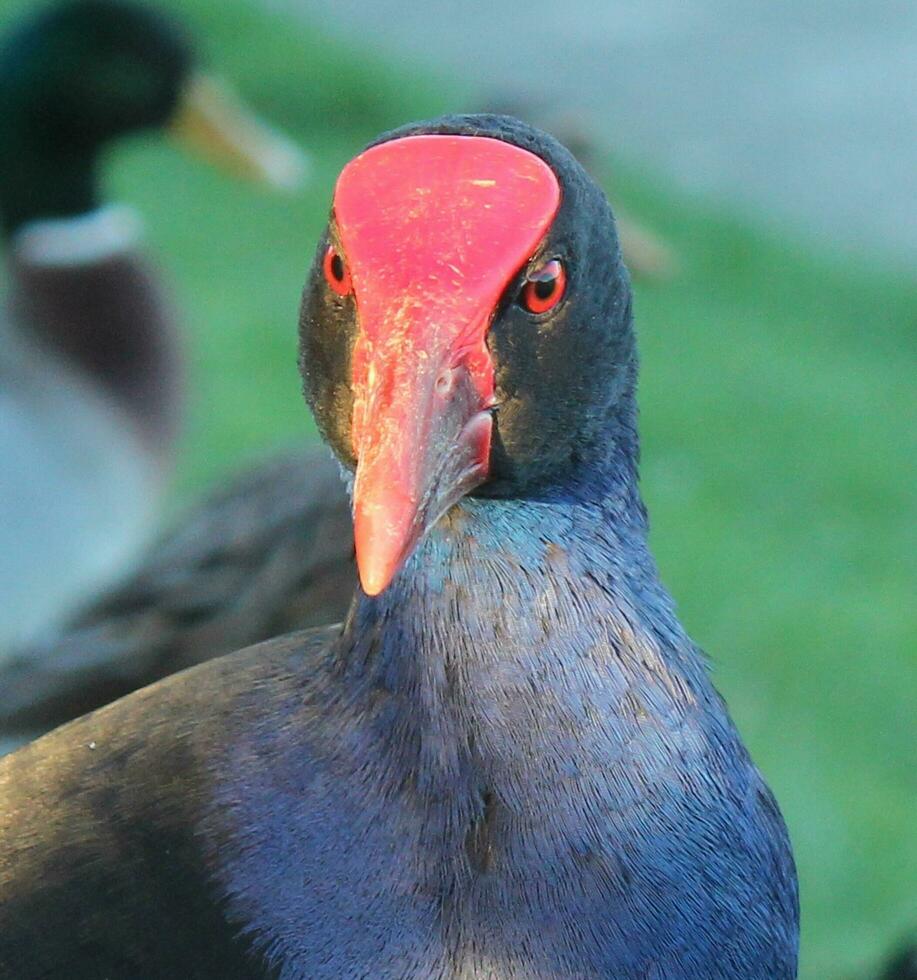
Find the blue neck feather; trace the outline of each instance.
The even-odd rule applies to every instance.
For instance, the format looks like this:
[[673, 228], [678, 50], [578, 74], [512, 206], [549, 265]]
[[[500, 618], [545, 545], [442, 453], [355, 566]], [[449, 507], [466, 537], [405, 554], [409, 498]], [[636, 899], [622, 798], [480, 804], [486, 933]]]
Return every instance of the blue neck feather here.
[[323, 650], [283, 710], [285, 725], [261, 732], [258, 758], [275, 760], [252, 771], [242, 806], [232, 801], [237, 842], [222, 875], [237, 920], [287, 965], [282, 976], [479, 977], [701, 977], [717, 980], [788, 980], [795, 975], [795, 888], [785, 830], [711, 683], [701, 656], [679, 626], [649, 554], [633, 459], [616, 441], [604, 461], [549, 492], [522, 499], [465, 498], [437, 523], [387, 591], [372, 600], [360, 593], [332, 650]]
[[[374, 599], [359, 593], [337, 647], [338, 669], [357, 702], [368, 696], [389, 695], [391, 705], [379, 733], [407, 770], [431, 781], [431, 791], [441, 779], [453, 786], [460, 777], [519, 765], [521, 759], [553, 753], [550, 738], [573, 725], [593, 729], [586, 700], [602, 715], [598, 727], [613, 729], [627, 690], [646, 687], [651, 693], [645, 710], [676, 713], [712, 692], [703, 660], [681, 629], [647, 547], [645, 513], [637, 488], [635, 435], [625, 429], [625, 438], [607, 438], [609, 452], [591, 467], [583, 464], [564, 483], [529, 497], [463, 499], [431, 529], [387, 591]], [[544, 733], [544, 745], [532, 744], [537, 732]]]

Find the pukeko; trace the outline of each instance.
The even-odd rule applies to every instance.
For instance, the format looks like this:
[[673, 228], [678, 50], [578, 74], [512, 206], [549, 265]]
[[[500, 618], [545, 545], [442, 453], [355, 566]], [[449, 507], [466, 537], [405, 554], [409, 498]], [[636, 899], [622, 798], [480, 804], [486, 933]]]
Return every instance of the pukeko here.
[[300, 151], [250, 117], [222, 84], [202, 72], [192, 46], [179, 26], [152, 9], [123, 0], [70, 0], [32, 14], [14, 28], [0, 49], [0, 225], [6, 244], [7, 304], [0, 318], [0, 644], [3, 653], [65, 615], [136, 556], [155, 524], [177, 436], [181, 395], [181, 359], [169, 301], [156, 273], [143, 257], [141, 222], [131, 208], [103, 203], [99, 174], [105, 152], [118, 140], [144, 130], [165, 130], [226, 166], [275, 185], [291, 185], [302, 168]]
[[647, 522], [637, 486], [636, 361], [629, 286], [605, 197], [559, 143], [507, 117], [465, 116], [412, 125], [384, 136], [344, 168], [304, 295], [301, 328], [306, 393], [323, 435], [353, 475], [355, 541], [360, 583], [344, 625], [286, 636], [173, 676], [45, 736], [0, 762], [0, 972], [18, 977], [449, 977], [784, 980], [796, 976], [798, 912], [793, 856], [778, 807], [739, 739], [700, 652], [683, 633], [646, 547]]

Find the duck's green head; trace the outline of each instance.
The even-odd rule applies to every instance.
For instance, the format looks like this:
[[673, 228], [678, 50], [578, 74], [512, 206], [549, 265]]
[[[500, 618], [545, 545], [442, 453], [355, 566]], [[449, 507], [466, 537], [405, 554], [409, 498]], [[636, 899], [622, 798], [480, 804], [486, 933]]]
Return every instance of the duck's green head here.
[[4, 102], [17, 119], [23, 137], [52, 153], [76, 152], [138, 130], [164, 125], [175, 111], [194, 60], [191, 45], [177, 25], [152, 9], [114, 0], [79, 0], [47, 9], [20, 27], [5, 43], [0, 64], [0, 83], [4, 91]]
[[226, 91], [199, 73], [193, 48], [182, 28], [160, 12], [126, 0], [72, 0], [40, 11], [14, 29], [0, 48], [0, 217], [7, 232], [34, 218], [78, 215], [97, 206], [96, 171], [99, 155], [111, 141], [145, 130], [169, 127], [188, 142], [242, 171], [275, 183], [294, 184], [301, 162], [291, 145], [241, 113]]

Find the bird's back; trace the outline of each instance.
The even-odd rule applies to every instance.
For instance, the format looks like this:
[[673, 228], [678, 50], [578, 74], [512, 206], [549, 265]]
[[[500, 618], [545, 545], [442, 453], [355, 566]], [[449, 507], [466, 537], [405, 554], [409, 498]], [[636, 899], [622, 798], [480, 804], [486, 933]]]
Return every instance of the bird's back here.
[[209, 659], [288, 632], [342, 620], [355, 584], [350, 507], [336, 464], [326, 452], [312, 450], [284, 453], [245, 470], [196, 506], [150, 551], [127, 579], [103, 594], [61, 632], [48, 632], [42, 639], [11, 654], [0, 670], [0, 731], [14, 737], [47, 730], [164, 677]]
[[41, 977], [93, 978], [249, 978], [273, 976], [261, 960], [251, 955], [223, 914], [221, 895], [208, 875], [203, 819], [219, 784], [229, 778], [228, 754], [236, 743], [237, 729], [251, 720], [237, 705], [253, 689], [281, 689], [294, 661], [306, 656], [311, 642], [300, 635], [221, 659], [174, 677], [61, 728], [0, 761], [0, 976], [29, 980]]
[[[437, 729], [382, 686], [353, 684], [338, 658], [340, 628], [291, 635], [186, 671], [61, 728], [0, 762], [0, 976], [99, 978], [332, 978], [351, 976], [414, 978], [649, 977], [690, 976], [790, 980], [792, 937], [784, 932], [796, 898], [784, 828], [772, 799], [739, 745], [725, 716], [711, 728], [701, 710], [663, 727], [593, 717], [580, 735], [556, 718], [525, 727], [511, 716], [534, 706], [521, 702], [501, 708], [480, 687], [481, 713], [466, 717], [476, 737]], [[448, 727], [463, 712], [444, 702], [442, 720]]]

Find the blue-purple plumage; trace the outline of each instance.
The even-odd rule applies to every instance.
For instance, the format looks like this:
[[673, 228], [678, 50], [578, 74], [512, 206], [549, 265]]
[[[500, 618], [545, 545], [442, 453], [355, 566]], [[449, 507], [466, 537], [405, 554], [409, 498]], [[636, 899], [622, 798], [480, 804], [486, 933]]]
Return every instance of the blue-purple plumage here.
[[[567, 299], [537, 318], [513, 301], [527, 269], [509, 282], [487, 332], [496, 393], [487, 481], [440, 516], [432, 511], [441, 489], [434, 472], [426, 498], [410, 502], [425, 532], [390, 584], [373, 598], [358, 589], [344, 626], [282, 638], [181, 674], [61, 729], [1, 763], [0, 896], [0, 967], [28, 955], [23, 976], [138, 976], [330, 978], [607, 978], [615, 980], [792, 980], [797, 970], [798, 902], [790, 844], [778, 808], [738, 737], [701, 654], [682, 630], [647, 548], [647, 521], [637, 486], [636, 361], [629, 290], [608, 208], [600, 192], [561, 146], [506, 117], [454, 117], [391, 134], [446, 133], [505, 140], [542, 157], [559, 177], [564, 199], [534, 262], [548, 254], [567, 266]], [[350, 295], [329, 288], [320, 278], [332, 231], [328, 231], [305, 294], [302, 324], [306, 389], [322, 432], [346, 465], [353, 466], [351, 356], [359, 319]]]
[[623, 525], [615, 516], [615, 499], [581, 501], [563, 495], [539, 501], [466, 500], [431, 533], [393, 588], [376, 600], [360, 598], [342, 635], [322, 653], [311, 681], [289, 699], [289, 723], [278, 731], [255, 722], [238, 749], [238, 765], [249, 773], [245, 796], [218, 794], [215, 810], [231, 844], [212, 856], [231, 913], [261, 950], [275, 955], [283, 977], [401, 976], [790, 978], [796, 974], [796, 889], [786, 832], [770, 793], [743, 748], [699, 653], [681, 630], [646, 550], [642, 520]]

